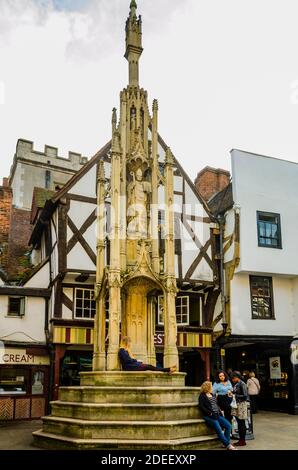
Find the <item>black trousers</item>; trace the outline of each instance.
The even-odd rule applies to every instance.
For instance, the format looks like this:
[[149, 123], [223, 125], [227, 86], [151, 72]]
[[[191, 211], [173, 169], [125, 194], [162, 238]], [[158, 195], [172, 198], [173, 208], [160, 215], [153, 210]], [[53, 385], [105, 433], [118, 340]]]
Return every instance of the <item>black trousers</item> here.
[[245, 440], [246, 434], [246, 424], [245, 420], [237, 418], [238, 427], [239, 439], [241, 440]]
[[251, 406], [252, 413], [257, 413], [258, 411], [258, 405], [257, 401], [258, 399], [258, 395], [249, 395]]
[[147, 364], [143, 364], [137, 369], [134, 370], [143, 371], [149, 371], [166, 372], [170, 372], [170, 368], [163, 368], [157, 367], [150, 365]]
[[231, 424], [232, 422], [231, 407], [229, 406], [228, 406], [223, 409], [224, 413], [224, 416]]
[[227, 395], [221, 396], [223, 395], [218, 395], [217, 397], [217, 401], [218, 405], [220, 408], [224, 413], [224, 416], [231, 424], [232, 422], [231, 408], [230, 404], [232, 400], [232, 399], [226, 396]]

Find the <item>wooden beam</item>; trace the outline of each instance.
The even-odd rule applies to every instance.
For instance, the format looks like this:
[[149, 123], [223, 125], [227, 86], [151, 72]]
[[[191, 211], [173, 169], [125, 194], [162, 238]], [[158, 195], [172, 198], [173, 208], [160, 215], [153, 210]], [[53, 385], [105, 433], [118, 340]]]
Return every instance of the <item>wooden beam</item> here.
[[73, 312], [74, 304], [72, 300], [70, 299], [69, 298], [63, 291], [62, 294], [62, 303], [72, 312]]
[[25, 297], [23, 296], [31, 297], [35, 297], [50, 298], [51, 294], [51, 289], [33, 288], [16, 287], [10, 286], [2, 286], [4, 287], [0, 287], [0, 295], [16, 296]]
[[[96, 264], [96, 255], [90, 246], [84, 238], [83, 236], [69, 217], [68, 218], [68, 225], [69, 227], [76, 236], [78, 241], [82, 246], [94, 264], [95, 266]], [[68, 246], [68, 253], [70, 251]]]
[[86, 196], [69, 193], [67, 194], [67, 198], [71, 200], [76, 201], [93, 204], [97, 205], [97, 200], [96, 198], [88, 197]]
[[[79, 230], [77, 229], [69, 217], [68, 220], [68, 224], [74, 234], [67, 244], [67, 254], [71, 251], [79, 240], [79, 234], [83, 235], [94, 222], [95, 222], [96, 218], [96, 209], [94, 209], [94, 210], [85, 221]], [[75, 227], [75, 232], [70, 225], [70, 222], [73, 227]]]
[[214, 270], [214, 266], [212, 262], [207, 254], [208, 249], [211, 244], [211, 240], [209, 239], [205, 245], [200, 251], [198, 256], [197, 257], [193, 262], [187, 272], [185, 278], [186, 281], [188, 281], [194, 273], [201, 260], [204, 258], [207, 262], [213, 271]]

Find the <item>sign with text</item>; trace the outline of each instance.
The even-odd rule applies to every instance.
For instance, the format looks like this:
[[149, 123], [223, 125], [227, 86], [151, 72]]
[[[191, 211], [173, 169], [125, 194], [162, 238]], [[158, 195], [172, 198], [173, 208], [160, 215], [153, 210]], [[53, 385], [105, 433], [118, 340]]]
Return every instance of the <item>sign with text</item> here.
[[2, 347], [0, 350], [0, 364], [5, 365], [49, 365], [49, 356], [40, 356], [33, 354], [27, 354], [26, 349], [22, 349], [8, 348]]
[[280, 357], [270, 357], [269, 360], [270, 375], [270, 379], [281, 379], [281, 366]]

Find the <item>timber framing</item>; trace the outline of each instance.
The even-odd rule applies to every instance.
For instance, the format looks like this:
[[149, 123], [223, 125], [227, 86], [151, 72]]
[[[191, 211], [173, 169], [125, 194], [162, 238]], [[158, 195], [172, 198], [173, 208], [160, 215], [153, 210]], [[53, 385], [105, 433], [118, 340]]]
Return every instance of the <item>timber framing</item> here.
[[49, 299], [51, 295], [51, 289], [33, 288], [20, 287], [6, 286], [1, 286], [0, 289], [0, 295], [16, 296], [25, 297], [25, 296], [30, 297], [39, 297], [47, 299]]
[[83, 236], [88, 229], [96, 220], [96, 208], [85, 221], [82, 226], [78, 229], [69, 216], [67, 222], [69, 227], [73, 233], [73, 235], [69, 241], [67, 245], [67, 255], [71, 251], [78, 242], [82, 245], [85, 250], [94, 263], [96, 264], [96, 256], [89, 244], [86, 241]]

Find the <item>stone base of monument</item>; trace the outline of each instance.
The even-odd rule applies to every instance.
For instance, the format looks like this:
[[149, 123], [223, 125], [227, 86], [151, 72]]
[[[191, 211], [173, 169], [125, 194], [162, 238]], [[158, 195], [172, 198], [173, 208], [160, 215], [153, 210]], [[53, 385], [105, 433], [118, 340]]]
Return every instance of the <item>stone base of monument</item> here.
[[43, 418], [43, 428], [33, 433], [34, 443], [38, 447], [54, 449], [88, 449], [115, 450], [142, 449], [151, 450], [210, 449], [219, 446], [217, 436], [207, 427], [198, 410], [198, 402], [199, 388], [185, 386], [185, 373], [170, 374], [155, 372], [93, 372], [81, 374], [81, 387], [60, 387], [59, 392], [59, 400], [51, 403], [52, 414]]

